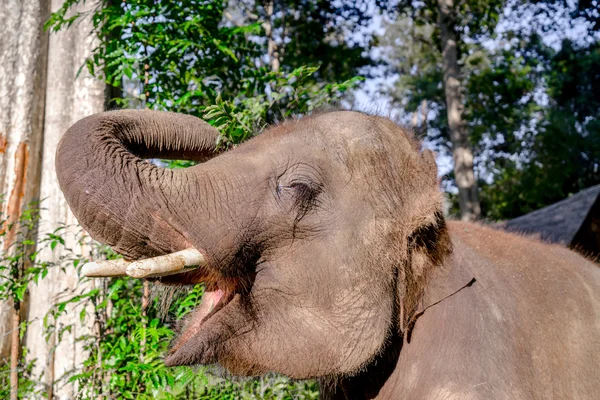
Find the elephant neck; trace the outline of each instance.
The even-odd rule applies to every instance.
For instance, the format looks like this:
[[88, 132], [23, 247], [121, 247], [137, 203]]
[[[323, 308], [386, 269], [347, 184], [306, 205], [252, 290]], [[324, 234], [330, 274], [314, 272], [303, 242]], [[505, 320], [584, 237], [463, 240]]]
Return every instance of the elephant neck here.
[[[411, 396], [406, 391], [408, 381], [415, 378], [410, 372], [415, 355], [428, 349], [422, 346], [422, 326], [419, 334], [413, 335], [412, 330], [421, 323], [426, 327], [430, 328], [432, 317], [437, 328], [433, 329], [432, 335], [439, 334], [441, 325], [447, 328], [455, 323], [451, 320], [443, 322], [433, 317], [427, 313], [437, 314], [441, 308], [447, 306], [446, 302], [456, 296], [460, 296], [462, 291], [467, 290], [476, 283], [473, 271], [466, 267], [458, 254], [447, 255], [445, 262], [433, 273], [428, 282], [419, 306], [413, 315], [409, 317], [407, 326], [399, 324], [400, 318], [399, 311], [391, 327], [391, 332], [383, 348], [358, 374], [336, 380], [333, 385], [325, 381], [321, 385], [321, 398], [329, 400], [356, 399], [403, 399]], [[420, 316], [425, 316], [426, 322], [421, 321]]]
[[[397, 372], [397, 368], [402, 348], [404, 344], [404, 339], [401, 333], [394, 333], [387, 341], [381, 352], [366, 366], [357, 374], [352, 376], [339, 379], [332, 385], [327, 382], [321, 382], [321, 386], [320, 395], [322, 400], [371, 399], [375, 399], [383, 395], [382, 390], [389, 380], [393, 380]], [[396, 398], [401, 398], [399, 392]]]

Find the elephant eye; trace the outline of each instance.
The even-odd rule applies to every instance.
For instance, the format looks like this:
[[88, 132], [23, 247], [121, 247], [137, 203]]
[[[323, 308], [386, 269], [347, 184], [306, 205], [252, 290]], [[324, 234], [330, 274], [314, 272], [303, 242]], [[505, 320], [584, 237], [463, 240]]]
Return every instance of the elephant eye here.
[[287, 195], [293, 198], [295, 208], [303, 215], [316, 205], [316, 200], [321, 190], [320, 185], [304, 179], [293, 180], [289, 185], [278, 184], [276, 189], [277, 194], [280, 199]]
[[294, 201], [294, 206], [298, 213], [298, 219], [300, 219], [306, 215], [309, 211], [317, 206], [317, 199], [322, 187], [314, 182], [301, 180], [291, 182], [289, 188], [293, 191]]
[[288, 187], [293, 190], [296, 197], [298, 201], [303, 202], [308, 201], [313, 198], [318, 194], [318, 188], [311, 184], [306, 182], [300, 181], [292, 182]]

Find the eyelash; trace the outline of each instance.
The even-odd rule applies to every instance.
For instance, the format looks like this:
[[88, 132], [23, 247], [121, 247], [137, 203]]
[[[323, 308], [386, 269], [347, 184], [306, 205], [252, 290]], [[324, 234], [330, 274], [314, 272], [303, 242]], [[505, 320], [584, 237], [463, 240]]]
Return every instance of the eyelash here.
[[288, 186], [280, 185], [277, 186], [277, 194], [280, 198], [285, 189], [293, 189], [295, 192], [296, 201], [295, 202], [295, 206], [305, 212], [313, 206], [315, 202], [314, 201], [317, 196], [321, 191], [320, 187], [311, 182], [293, 181]]

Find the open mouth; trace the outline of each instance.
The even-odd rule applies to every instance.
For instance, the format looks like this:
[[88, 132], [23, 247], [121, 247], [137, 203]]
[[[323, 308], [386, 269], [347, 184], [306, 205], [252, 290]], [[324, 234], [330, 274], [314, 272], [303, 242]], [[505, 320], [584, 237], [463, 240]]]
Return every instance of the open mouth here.
[[169, 352], [168, 359], [175, 355], [179, 349], [183, 347], [189, 340], [196, 336], [207, 322], [229, 304], [235, 295], [235, 291], [224, 288], [216, 287], [212, 290], [206, 290], [203, 295], [201, 303], [191, 314], [188, 318], [182, 333], [176, 340], [174, 345]]
[[[122, 260], [115, 260], [86, 264], [82, 270], [83, 274], [90, 277], [111, 277], [127, 275], [136, 278], [144, 278], [167, 285], [186, 286], [201, 283], [205, 283], [205, 291], [202, 297], [201, 303], [186, 319], [183, 331], [176, 340], [165, 361], [167, 365], [181, 365], [181, 354], [177, 353], [183, 348], [194, 338], [201, 334], [202, 329], [233, 300], [242, 285], [239, 279], [226, 279], [219, 273], [206, 267], [205, 257], [198, 251], [194, 249], [188, 249], [182, 251], [166, 255], [133, 262]], [[206, 362], [211, 362], [210, 357], [206, 357]]]

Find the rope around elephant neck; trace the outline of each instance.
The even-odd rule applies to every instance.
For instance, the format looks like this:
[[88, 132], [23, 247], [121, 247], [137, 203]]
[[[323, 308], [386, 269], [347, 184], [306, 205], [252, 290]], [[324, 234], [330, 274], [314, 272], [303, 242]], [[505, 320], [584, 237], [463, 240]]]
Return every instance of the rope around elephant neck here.
[[472, 286], [476, 282], [476, 278], [474, 276], [468, 283], [464, 285], [460, 288], [452, 293], [433, 303], [427, 306], [419, 312], [414, 314], [409, 320], [407, 326], [406, 335], [407, 343], [410, 343], [412, 335], [413, 330], [418, 319], [421, 316], [430, 308], [453, 296], [458, 293], [464, 289]]

